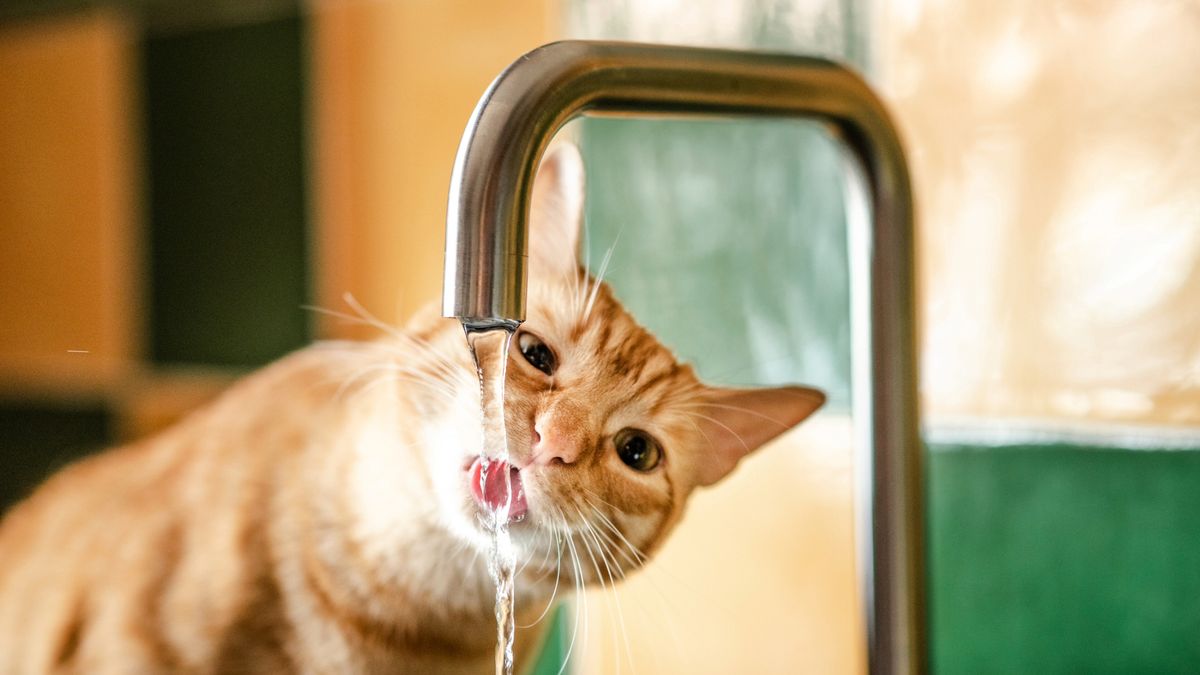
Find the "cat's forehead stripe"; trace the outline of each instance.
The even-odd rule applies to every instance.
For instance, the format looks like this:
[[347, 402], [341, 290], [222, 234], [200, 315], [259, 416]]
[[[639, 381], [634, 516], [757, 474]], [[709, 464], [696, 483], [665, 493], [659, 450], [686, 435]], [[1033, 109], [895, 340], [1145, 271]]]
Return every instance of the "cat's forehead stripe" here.
[[[620, 310], [606, 285], [602, 285], [603, 294], [596, 310], [587, 318], [581, 317], [571, 333], [577, 334], [580, 341], [587, 340], [594, 351], [607, 361], [610, 371], [615, 375], [629, 381], [632, 386], [639, 387], [638, 395], [645, 395], [646, 388], [638, 386], [644, 378], [661, 380], [660, 375], [643, 375], [651, 366], [662, 362], [668, 370], [667, 376], [678, 371], [675, 359], [648, 331], [629, 316]], [[593, 332], [594, 340], [588, 340], [588, 323], [598, 324]]]
[[610, 317], [604, 317], [604, 319], [600, 321], [600, 334], [597, 342], [599, 347], [603, 348], [606, 347], [611, 337], [613, 331], [614, 321], [610, 320]]
[[626, 335], [624, 340], [612, 350], [614, 367], [617, 371], [627, 373], [627, 377], [636, 382], [640, 379], [642, 373], [650, 362], [656, 355], [657, 350], [655, 345], [649, 341], [645, 335], [637, 334]]
[[653, 372], [645, 377], [637, 386], [632, 395], [632, 398], [637, 399], [649, 396], [654, 390], [665, 384], [676, 376], [680, 369], [679, 365], [673, 361], [663, 368]]

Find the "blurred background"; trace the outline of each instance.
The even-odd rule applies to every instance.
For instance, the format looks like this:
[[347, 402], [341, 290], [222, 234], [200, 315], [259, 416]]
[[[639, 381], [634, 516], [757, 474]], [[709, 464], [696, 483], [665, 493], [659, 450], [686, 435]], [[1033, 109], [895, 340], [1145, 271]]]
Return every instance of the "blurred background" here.
[[[861, 70], [890, 105], [909, 151], [918, 208], [918, 259], [932, 660], [936, 673], [1190, 672], [1200, 660], [1200, 3], [1191, 0], [1133, 1], [759, 0], [445, 0], [8, 0], [0, 6], [0, 506], [20, 498], [54, 469], [87, 452], [152, 433], [216, 394], [237, 376], [317, 338], [372, 338], [362, 327], [309, 309], [345, 310], [345, 294], [395, 324], [439, 295], [446, 192], [457, 141], [474, 103], [495, 74], [523, 52], [556, 38], [604, 38], [785, 51], [834, 57]], [[585, 120], [572, 125], [588, 166], [586, 255], [593, 264], [612, 251], [607, 277], [636, 315], [710, 380], [738, 385], [800, 380], [829, 390], [832, 402], [816, 419], [753, 458], [732, 479], [696, 497], [686, 520], [654, 565], [614, 592], [595, 592], [561, 608], [541, 668], [583, 673], [861, 672], [864, 648], [853, 574], [848, 285], [842, 168], [836, 145], [818, 125], [770, 121], [722, 123]]]

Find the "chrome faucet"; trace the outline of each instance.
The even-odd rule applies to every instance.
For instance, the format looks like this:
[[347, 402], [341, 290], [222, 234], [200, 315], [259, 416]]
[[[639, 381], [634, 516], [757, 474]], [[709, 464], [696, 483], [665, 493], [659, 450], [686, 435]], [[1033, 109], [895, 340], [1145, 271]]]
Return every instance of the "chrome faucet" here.
[[924, 673], [926, 661], [921, 448], [918, 441], [913, 281], [913, 214], [908, 172], [897, 135], [882, 104], [862, 80], [843, 66], [821, 59], [789, 55], [611, 42], [565, 41], [545, 45], [522, 56], [495, 79], [475, 108], [462, 138], [452, 175], [448, 207], [443, 314], [460, 319], [468, 330], [520, 323], [525, 317], [527, 231], [531, 189], [538, 163], [552, 136], [569, 120], [579, 115], [810, 118], [825, 123], [846, 149], [852, 316], [852, 411], [855, 428], [856, 514], [860, 589], [867, 632], [868, 666], [871, 673]]

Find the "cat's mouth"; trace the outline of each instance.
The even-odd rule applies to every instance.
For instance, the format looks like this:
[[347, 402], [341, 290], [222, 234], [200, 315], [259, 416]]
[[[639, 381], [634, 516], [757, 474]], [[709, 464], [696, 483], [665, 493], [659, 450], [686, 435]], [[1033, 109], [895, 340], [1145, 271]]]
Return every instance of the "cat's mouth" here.
[[483, 460], [476, 457], [468, 469], [468, 480], [472, 495], [479, 506], [495, 513], [502, 513], [507, 510], [508, 522], [518, 522], [525, 519], [528, 509], [524, 487], [519, 469], [512, 465], [499, 460], [489, 460], [485, 469]]

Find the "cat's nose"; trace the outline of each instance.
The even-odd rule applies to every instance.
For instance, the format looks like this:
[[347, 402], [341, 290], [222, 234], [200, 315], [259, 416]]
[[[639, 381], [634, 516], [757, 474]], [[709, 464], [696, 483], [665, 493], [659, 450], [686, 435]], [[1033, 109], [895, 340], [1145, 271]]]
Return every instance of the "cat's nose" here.
[[581, 455], [580, 444], [570, 434], [564, 433], [553, 425], [547, 424], [540, 421], [533, 427], [533, 442], [531, 446], [531, 463], [539, 465], [564, 464], [571, 464], [576, 462]]

